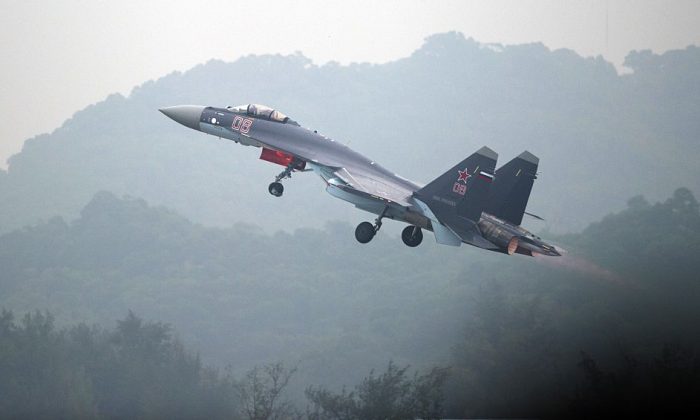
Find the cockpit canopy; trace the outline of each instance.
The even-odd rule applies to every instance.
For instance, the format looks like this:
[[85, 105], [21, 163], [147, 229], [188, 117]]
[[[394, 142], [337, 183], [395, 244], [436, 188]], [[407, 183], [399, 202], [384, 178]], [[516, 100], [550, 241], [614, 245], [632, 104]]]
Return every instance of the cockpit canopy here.
[[256, 118], [268, 120], [283, 123], [291, 122], [294, 123], [288, 116], [278, 111], [264, 105], [256, 104], [244, 104], [246, 105], [232, 106], [228, 106], [226, 107], [229, 111], [237, 113], [244, 113], [249, 116]]

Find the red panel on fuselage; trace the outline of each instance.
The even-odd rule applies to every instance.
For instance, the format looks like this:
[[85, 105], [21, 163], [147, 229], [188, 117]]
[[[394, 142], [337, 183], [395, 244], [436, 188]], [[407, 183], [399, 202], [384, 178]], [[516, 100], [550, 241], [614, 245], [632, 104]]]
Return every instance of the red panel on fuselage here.
[[[284, 166], [288, 166], [295, 161], [294, 156], [286, 153], [265, 148], [263, 148], [261, 154], [260, 159], [274, 163]], [[294, 165], [294, 170], [304, 170], [306, 162], [302, 161], [296, 161]]]

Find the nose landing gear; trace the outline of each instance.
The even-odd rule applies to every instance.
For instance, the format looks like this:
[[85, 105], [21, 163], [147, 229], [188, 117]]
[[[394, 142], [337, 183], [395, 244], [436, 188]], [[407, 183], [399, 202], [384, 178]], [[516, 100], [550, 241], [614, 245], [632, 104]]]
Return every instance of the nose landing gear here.
[[293, 161], [286, 168], [286, 169], [275, 177], [275, 181], [269, 184], [268, 190], [273, 196], [277, 197], [281, 197], [284, 191], [284, 187], [280, 181], [286, 178], [291, 178], [292, 171], [293, 171], [296, 165]]
[[278, 197], [282, 196], [284, 190], [284, 186], [279, 182], [274, 182], [269, 185], [268, 190], [273, 196]]

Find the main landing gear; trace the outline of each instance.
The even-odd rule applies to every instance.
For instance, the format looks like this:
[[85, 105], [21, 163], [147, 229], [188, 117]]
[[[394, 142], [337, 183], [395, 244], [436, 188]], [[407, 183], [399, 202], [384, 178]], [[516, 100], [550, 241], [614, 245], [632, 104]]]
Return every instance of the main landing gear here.
[[423, 237], [422, 230], [417, 226], [410, 225], [403, 229], [402, 234], [402, 239], [405, 244], [410, 247], [415, 247], [419, 245], [422, 241]]
[[[385, 217], [387, 209], [385, 209], [374, 222], [376, 223], [364, 222], [360, 223], [356, 228], [355, 232], [355, 236], [358, 242], [363, 243], [367, 243], [371, 241], [382, 226], [382, 219]], [[422, 230], [418, 226], [408, 225], [402, 232], [402, 239], [405, 244], [410, 247], [416, 247], [422, 242], [423, 238]]]
[[285, 170], [275, 177], [275, 181], [269, 184], [268, 190], [273, 196], [277, 197], [281, 197], [284, 191], [284, 187], [280, 181], [286, 178], [291, 178], [292, 171], [294, 170], [294, 163], [290, 163]]
[[375, 236], [378, 229], [370, 222], [361, 222], [357, 227], [355, 231], [355, 236], [358, 242], [362, 243], [366, 243], [370, 242], [373, 237]]
[[374, 225], [369, 222], [363, 222], [358, 225], [355, 231], [355, 236], [358, 242], [362, 243], [366, 243], [370, 242], [382, 226], [382, 220], [386, 213], [387, 208], [385, 208], [375, 221]]

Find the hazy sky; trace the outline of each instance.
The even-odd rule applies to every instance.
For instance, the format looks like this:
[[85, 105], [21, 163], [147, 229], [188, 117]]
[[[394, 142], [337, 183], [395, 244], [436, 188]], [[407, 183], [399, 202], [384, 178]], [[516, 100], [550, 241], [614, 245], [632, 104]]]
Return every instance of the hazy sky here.
[[511, 44], [541, 41], [550, 48], [570, 48], [585, 56], [601, 54], [619, 67], [628, 51], [635, 49], [649, 49], [659, 52], [700, 43], [700, 1], [625, 1], [619, 0], [559, 1], [328, 1], [177, 1], [64, 1], [0, 0], [0, 110], [2, 117], [0, 132], [0, 168], [10, 155], [19, 151], [25, 139], [56, 128], [76, 111], [115, 92], [127, 95], [134, 86], [176, 70], [185, 70], [214, 57], [230, 61], [247, 54], [280, 53], [287, 54], [300, 51], [319, 65], [332, 60], [342, 63], [361, 61], [384, 62], [408, 55], [430, 34], [456, 30], [481, 42]]

